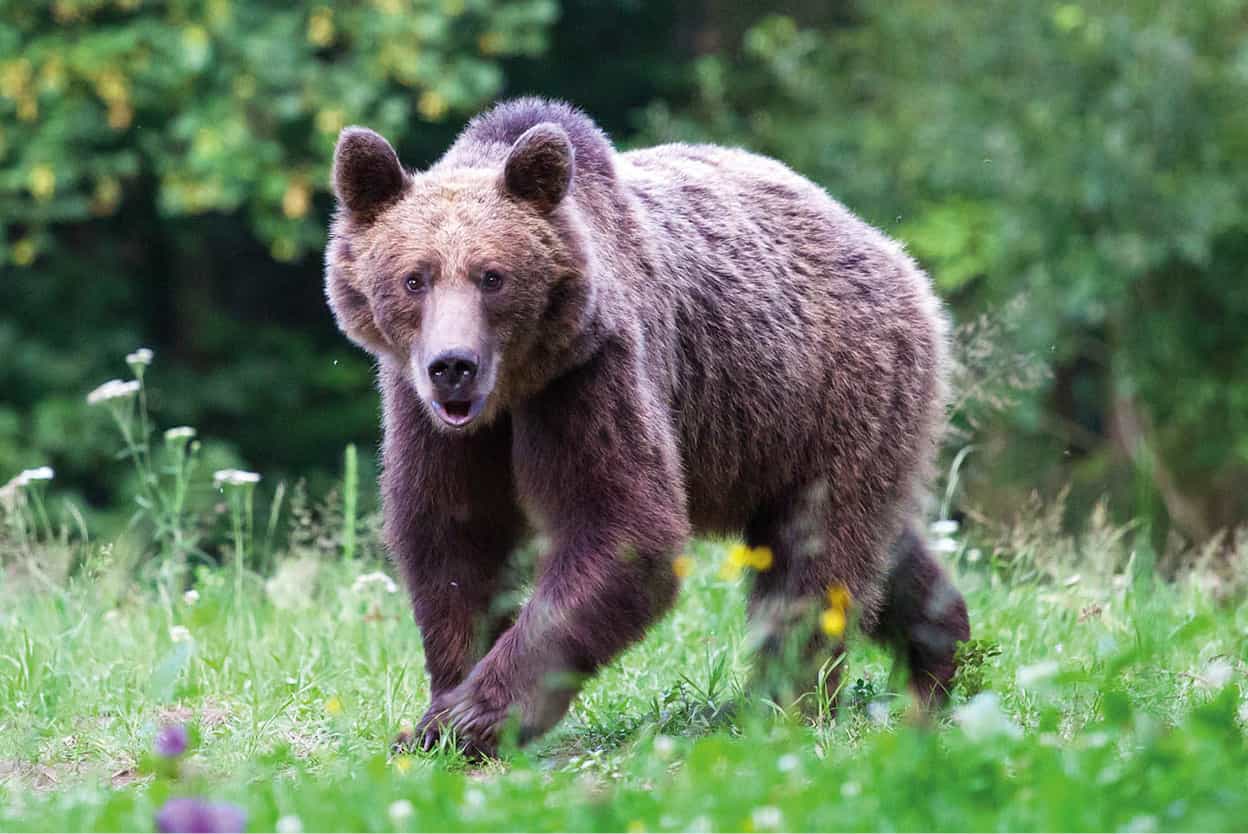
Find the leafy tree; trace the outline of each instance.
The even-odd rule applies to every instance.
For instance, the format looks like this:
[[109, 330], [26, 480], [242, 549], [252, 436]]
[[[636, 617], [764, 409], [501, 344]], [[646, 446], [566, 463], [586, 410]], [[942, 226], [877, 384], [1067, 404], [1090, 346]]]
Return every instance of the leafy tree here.
[[[345, 440], [369, 440], [375, 432], [376, 408], [367, 361], [333, 336], [319, 289], [321, 248], [329, 208], [328, 167], [337, 131], [348, 123], [366, 123], [388, 134], [411, 160], [427, 160], [446, 144], [460, 123], [502, 91], [505, 61], [540, 54], [559, 11], [552, 0], [380, 0], [347, 3], [277, 4], [248, 0], [54, 0], [50, 2], [0, 1], [0, 354], [0, 472], [50, 461], [90, 499], [105, 499], [115, 486], [101, 470], [108, 457], [107, 427], [83, 407], [82, 395], [99, 381], [125, 373], [120, 357], [141, 343], [158, 348], [151, 379], [154, 403], [169, 421], [194, 422], [205, 436], [225, 436], [256, 464], [335, 461]], [[279, 430], [293, 412], [302, 415], [296, 431]]]
[[407, 0], [290, 6], [245, 0], [185, 0], [151, 5], [135, 0], [55, 0], [49, 3], [5, 2], [0, 9], [0, 119], [6, 124], [0, 149], [0, 216], [10, 233], [8, 257], [17, 265], [31, 265], [45, 242], [48, 224], [108, 215], [118, 208], [129, 184], [142, 175], [154, 178], [160, 214], [167, 216], [242, 211], [277, 260], [289, 260], [322, 242], [322, 221], [312, 210], [337, 133], [345, 124], [365, 122], [400, 139], [424, 123], [437, 123], [475, 109], [501, 89], [500, 57], [538, 52], [557, 10], [552, 0], [411, 2]]

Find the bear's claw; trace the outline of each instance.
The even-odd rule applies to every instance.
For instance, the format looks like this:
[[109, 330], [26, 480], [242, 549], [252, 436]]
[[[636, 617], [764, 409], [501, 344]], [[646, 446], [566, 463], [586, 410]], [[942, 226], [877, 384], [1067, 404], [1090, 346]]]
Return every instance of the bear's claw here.
[[396, 750], [401, 744], [408, 750], [418, 749], [428, 752], [436, 748], [442, 735], [447, 732], [454, 733], [460, 753], [476, 758], [496, 755], [500, 729], [508, 714], [508, 706], [492, 704], [471, 682], [466, 682], [444, 696], [435, 699], [412, 732], [401, 733], [395, 743]]

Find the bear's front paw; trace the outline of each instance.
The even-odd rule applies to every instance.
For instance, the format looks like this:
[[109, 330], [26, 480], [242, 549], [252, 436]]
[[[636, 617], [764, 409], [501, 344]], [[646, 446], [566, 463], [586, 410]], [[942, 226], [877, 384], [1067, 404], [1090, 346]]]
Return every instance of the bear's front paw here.
[[485, 684], [470, 679], [444, 695], [434, 699], [408, 740], [409, 749], [419, 748], [428, 751], [435, 749], [443, 735], [453, 735], [459, 751], [473, 758], [493, 756], [497, 754], [500, 732], [509, 715], [512, 702], [503, 687]]

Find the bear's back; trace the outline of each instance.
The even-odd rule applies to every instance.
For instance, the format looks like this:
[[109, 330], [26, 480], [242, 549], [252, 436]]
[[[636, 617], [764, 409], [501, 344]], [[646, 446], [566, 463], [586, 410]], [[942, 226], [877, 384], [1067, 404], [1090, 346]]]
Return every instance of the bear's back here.
[[926, 277], [896, 243], [851, 213], [817, 186], [779, 162], [738, 149], [674, 143], [617, 155], [618, 184], [633, 198], [654, 274], [621, 275], [657, 314], [648, 315], [647, 340], [657, 368], [665, 369], [689, 480], [690, 509], [696, 527], [729, 530], [742, 521], [735, 513], [807, 476], [814, 464], [830, 477], [861, 468], [913, 468], [913, 458], [922, 456], [939, 419], [944, 320]]

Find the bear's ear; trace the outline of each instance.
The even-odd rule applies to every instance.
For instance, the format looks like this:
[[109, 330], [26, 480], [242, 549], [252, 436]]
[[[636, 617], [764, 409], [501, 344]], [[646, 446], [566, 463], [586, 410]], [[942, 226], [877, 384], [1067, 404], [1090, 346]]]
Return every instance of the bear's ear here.
[[504, 183], [508, 192], [531, 203], [543, 213], [552, 211], [570, 190], [575, 165], [573, 148], [564, 129], [553, 122], [544, 122], [531, 127], [516, 140], [509, 152], [504, 169]]
[[394, 149], [383, 137], [370, 129], [359, 127], [346, 127], [340, 134], [335, 151], [333, 167], [333, 187], [339, 203], [349, 214], [361, 219], [369, 219], [381, 209], [398, 199], [407, 186], [408, 176], [402, 167]]

